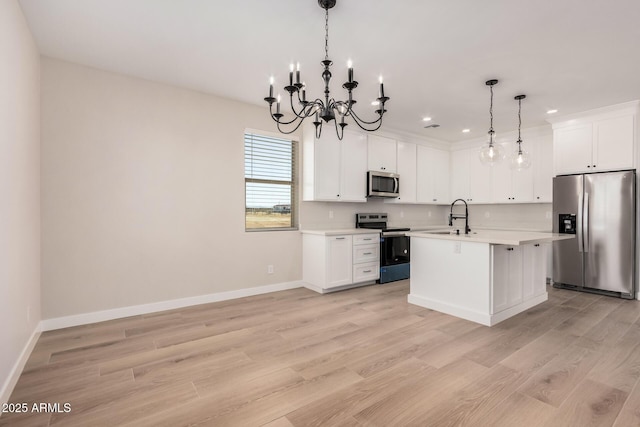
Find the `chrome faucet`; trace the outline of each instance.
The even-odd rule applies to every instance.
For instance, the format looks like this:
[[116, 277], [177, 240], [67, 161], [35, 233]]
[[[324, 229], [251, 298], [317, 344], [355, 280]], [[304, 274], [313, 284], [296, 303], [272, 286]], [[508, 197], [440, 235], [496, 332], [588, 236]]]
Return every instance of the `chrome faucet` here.
[[[465, 200], [461, 199], [457, 199], [451, 204], [451, 208], [449, 218], [449, 226], [453, 226], [453, 220], [457, 219], [461, 219], [464, 218], [465, 220], [465, 234], [469, 234], [470, 230], [468, 222], [469, 215], [468, 212], [468, 206]], [[465, 205], [465, 213], [464, 215], [458, 214], [453, 214], [453, 208], [456, 203], [456, 202], [460, 201], [464, 203]]]

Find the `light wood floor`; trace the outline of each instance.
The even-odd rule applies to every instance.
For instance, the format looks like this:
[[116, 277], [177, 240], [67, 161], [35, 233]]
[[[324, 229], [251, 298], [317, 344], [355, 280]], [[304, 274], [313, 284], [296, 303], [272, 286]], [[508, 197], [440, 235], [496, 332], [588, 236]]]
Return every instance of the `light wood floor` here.
[[33, 402], [71, 403], [71, 413], [2, 414], [0, 426], [184, 426], [414, 426], [640, 426], [640, 301], [629, 301], [549, 288], [549, 301], [491, 328], [407, 304], [408, 281], [322, 295], [303, 289], [293, 290], [43, 333], [11, 397], [12, 403]]

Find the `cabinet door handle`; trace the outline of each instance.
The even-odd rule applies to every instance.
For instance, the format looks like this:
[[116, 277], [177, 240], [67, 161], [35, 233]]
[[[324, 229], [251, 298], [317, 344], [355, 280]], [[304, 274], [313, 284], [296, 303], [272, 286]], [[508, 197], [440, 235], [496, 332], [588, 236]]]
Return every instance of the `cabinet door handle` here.
[[596, 165], [594, 163], [593, 167], [596, 168]]
[[507, 248], [507, 251], [512, 251], [515, 249], [513, 248]]
[[335, 240], [343, 240], [346, 238], [344, 237], [336, 237]]
[[365, 253], [362, 254], [364, 255], [370, 255], [373, 253], [369, 252], [365, 252]]
[[590, 168], [592, 166], [588, 165], [587, 168]]
[[370, 273], [373, 271], [371, 270], [363, 270], [363, 273]]
[[539, 244], [534, 244], [535, 247], [539, 247], [541, 245]]
[[373, 239], [371, 238], [364, 238], [363, 241], [370, 241]]

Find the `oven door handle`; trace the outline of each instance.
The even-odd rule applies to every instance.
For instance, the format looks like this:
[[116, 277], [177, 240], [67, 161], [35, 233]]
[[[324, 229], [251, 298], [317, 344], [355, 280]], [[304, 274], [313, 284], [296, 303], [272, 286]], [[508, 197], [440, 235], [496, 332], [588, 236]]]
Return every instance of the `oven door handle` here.
[[398, 232], [399, 233], [384, 233], [380, 236], [383, 237], [406, 237], [406, 235], [407, 234]]
[[399, 178], [395, 177], [394, 180], [394, 189], [393, 193], [395, 194], [399, 194]]

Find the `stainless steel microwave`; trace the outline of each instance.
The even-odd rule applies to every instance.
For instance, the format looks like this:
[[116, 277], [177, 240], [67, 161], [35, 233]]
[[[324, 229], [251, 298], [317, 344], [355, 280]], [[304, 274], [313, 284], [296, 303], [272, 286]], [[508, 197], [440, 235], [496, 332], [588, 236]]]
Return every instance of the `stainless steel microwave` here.
[[367, 171], [367, 197], [378, 197], [395, 198], [399, 197], [399, 174], [376, 171]]

